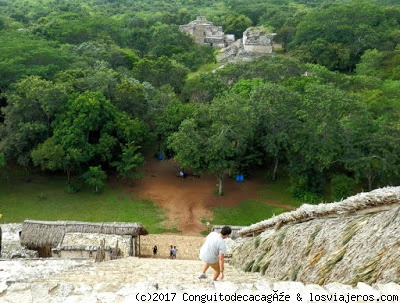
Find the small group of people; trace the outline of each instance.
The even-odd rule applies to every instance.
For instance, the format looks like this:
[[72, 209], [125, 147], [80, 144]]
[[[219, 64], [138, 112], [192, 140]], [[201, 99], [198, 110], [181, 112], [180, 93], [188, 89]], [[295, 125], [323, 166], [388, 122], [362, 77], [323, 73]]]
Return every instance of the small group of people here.
[[[176, 246], [171, 245], [170, 247], [170, 251], [169, 258], [172, 259], [176, 259], [177, 251], [178, 250]], [[153, 248], [153, 256], [156, 257], [158, 252], [158, 248], [156, 244]]]
[[170, 259], [176, 259], [177, 251], [177, 250], [176, 246], [171, 245], [170, 248]]

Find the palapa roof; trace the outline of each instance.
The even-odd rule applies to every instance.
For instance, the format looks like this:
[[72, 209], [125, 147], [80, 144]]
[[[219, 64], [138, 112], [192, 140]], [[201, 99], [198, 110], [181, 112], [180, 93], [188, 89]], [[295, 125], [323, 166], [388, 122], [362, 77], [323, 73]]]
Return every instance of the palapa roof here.
[[304, 204], [295, 210], [283, 213], [266, 220], [256, 223], [242, 229], [237, 232], [238, 236], [244, 237], [257, 235], [268, 229], [273, 227], [277, 229], [286, 224], [293, 223], [298, 223], [322, 217], [334, 217], [364, 213], [371, 213], [389, 209], [395, 204], [400, 204], [400, 187], [385, 187], [368, 192], [364, 192], [348, 198], [339, 202], [329, 203], [324, 203], [316, 205]]
[[68, 221], [45, 221], [25, 220], [22, 225], [21, 244], [31, 248], [47, 247], [45, 246], [56, 247], [61, 241], [66, 233], [87, 233], [102, 234], [125, 235], [130, 235], [136, 237], [140, 235], [147, 235], [148, 231], [139, 223], [115, 222], [90, 222]]

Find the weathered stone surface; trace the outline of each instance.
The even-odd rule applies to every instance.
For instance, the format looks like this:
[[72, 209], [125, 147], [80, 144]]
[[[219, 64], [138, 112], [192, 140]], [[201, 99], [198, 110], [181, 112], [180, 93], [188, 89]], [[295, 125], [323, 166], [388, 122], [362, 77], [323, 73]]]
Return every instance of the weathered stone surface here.
[[197, 19], [185, 25], [182, 25], [179, 27], [181, 31], [189, 34], [194, 37], [194, 40], [199, 44], [207, 44], [212, 46], [216, 48], [223, 48], [235, 38], [230, 35], [225, 35], [223, 31], [221, 26], [215, 26], [212, 22], [208, 21], [204, 16], [198, 16]]
[[379, 284], [377, 285], [377, 289], [383, 294], [387, 295], [398, 294], [396, 295], [400, 294], [400, 285], [393, 282], [389, 282], [391, 283], [383, 284]]
[[204, 17], [197, 17], [197, 19], [185, 25], [180, 25], [180, 30], [191, 35], [198, 44], [207, 44], [221, 50], [220, 54], [216, 57], [218, 62], [230, 62], [240, 60], [249, 60], [260, 55], [271, 54], [274, 52], [273, 41], [274, 33], [267, 33], [265, 29], [260, 27], [254, 28], [248, 28], [238, 40], [235, 40], [234, 35], [225, 35], [221, 26], [215, 26]]
[[217, 62], [222, 62], [247, 61], [252, 59], [261, 55], [271, 54], [274, 52], [273, 41], [274, 34], [268, 33], [262, 28], [248, 28], [243, 34], [243, 38], [236, 41], [230, 44], [225, 48], [221, 52], [217, 57]]
[[[46, 303], [65, 302], [78, 303], [87, 302], [99, 303], [122, 302], [135, 302], [138, 294], [169, 294], [176, 293], [177, 298], [182, 298], [183, 294], [198, 295], [209, 294], [240, 295], [263, 294], [267, 295], [276, 294], [283, 294], [290, 297], [290, 302], [297, 302], [297, 293], [303, 297], [302, 302], [310, 302], [310, 293], [314, 295], [343, 294], [368, 294], [378, 297], [382, 293], [388, 293], [399, 294], [399, 285], [393, 284], [379, 285], [375, 287], [360, 283], [355, 287], [338, 283], [334, 283], [324, 286], [313, 284], [305, 284], [298, 282], [270, 281], [256, 273], [242, 273], [228, 263], [225, 268], [226, 276], [225, 280], [210, 284], [211, 270], [208, 279], [199, 280], [197, 276], [202, 264], [198, 261], [161, 259], [137, 258], [128, 258], [100, 263], [90, 263], [83, 267], [72, 268], [57, 275], [52, 274], [45, 277], [30, 279], [24, 282], [1, 283], [0, 301], [8, 303], [23, 302]], [[83, 276], [82, 282], [73, 282], [77, 276]], [[122, 282], [127, 274], [130, 278], [130, 283]], [[131, 275], [132, 272], [142, 273], [139, 275]], [[52, 262], [47, 262], [50, 266]]]
[[226, 282], [216, 282], [214, 286], [217, 292], [223, 293], [232, 294], [238, 291], [239, 287], [238, 285], [232, 282], [228, 281]]

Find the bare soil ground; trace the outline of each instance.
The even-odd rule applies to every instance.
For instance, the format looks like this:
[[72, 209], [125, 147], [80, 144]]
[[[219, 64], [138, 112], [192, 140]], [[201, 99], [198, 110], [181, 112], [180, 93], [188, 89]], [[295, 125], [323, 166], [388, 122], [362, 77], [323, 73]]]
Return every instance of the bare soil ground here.
[[[194, 177], [187, 170], [188, 176], [183, 179], [179, 177], [179, 165], [172, 160], [159, 160], [154, 158], [148, 159], [143, 169], [144, 177], [133, 184], [129, 190], [142, 197], [159, 203], [160, 207], [167, 209], [167, 214], [169, 218], [169, 227], [175, 227], [185, 235], [197, 235], [206, 229], [205, 225], [201, 223], [201, 218], [207, 221], [211, 219], [211, 208], [218, 205], [223, 205], [234, 206], [239, 202], [248, 199], [253, 199], [257, 198], [257, 188], [264, 185], [256, 178], [242, 182], [237, 182], [232, 178], [226, 178], [224, 181], [224, 197], [219, 197], [215, 192], [217, 183], [215, 177], [208, 175], [203, 175], [200, 177]], [[271, 201], [264, 201], [266, 202], [290, 209], [290, 207]]]

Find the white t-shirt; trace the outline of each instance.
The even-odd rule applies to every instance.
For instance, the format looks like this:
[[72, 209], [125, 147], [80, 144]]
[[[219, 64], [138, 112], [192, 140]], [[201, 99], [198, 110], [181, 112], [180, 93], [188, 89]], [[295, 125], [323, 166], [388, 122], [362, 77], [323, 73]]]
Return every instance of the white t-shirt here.
[[211, 232], [206, 238], [204, 243], [200, 249], [199, 258], [204, 262], [210, 264], [214, 264], [218, 262], [219, 258], [219, 254], [226, 254], [227, 250], [227, 247], [225, 242], [220, 233], [216, 232]]

